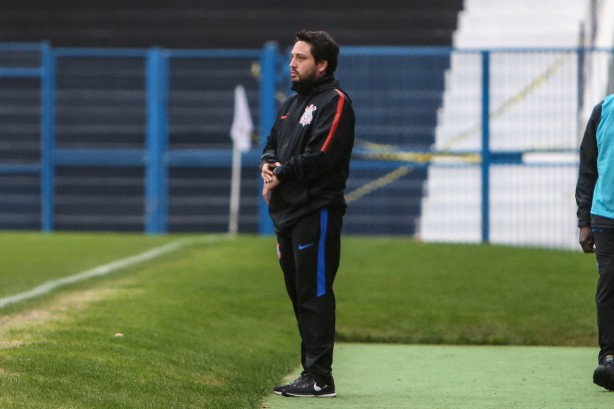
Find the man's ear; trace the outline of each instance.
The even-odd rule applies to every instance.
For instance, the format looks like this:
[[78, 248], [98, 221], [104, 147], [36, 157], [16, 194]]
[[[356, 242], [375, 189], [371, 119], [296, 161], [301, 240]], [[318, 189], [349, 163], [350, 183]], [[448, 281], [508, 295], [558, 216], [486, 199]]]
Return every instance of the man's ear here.
[[328, 61], [326, 60], [321, 60], [321, 61], [317, 63], [316, 68], [317, 68], [317, 72], [321, 75], [325, 73], [328, 65]]

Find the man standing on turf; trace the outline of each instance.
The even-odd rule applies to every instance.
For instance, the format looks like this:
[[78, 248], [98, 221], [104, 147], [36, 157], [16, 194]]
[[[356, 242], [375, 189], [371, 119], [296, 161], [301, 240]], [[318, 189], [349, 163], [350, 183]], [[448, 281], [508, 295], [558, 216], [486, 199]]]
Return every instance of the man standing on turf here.
[[596, 253], [599, 276], [596, 295], [598, 334], [600, 350], [598, 358], [598, 365], [593, 374], [594, 383], [609, 390], [614, 390], [614, 94], [607, 97], [594, 107], [586, 128], [580, 149], [580, 163], [578, 180], [576, 190], [576, 200], [578, 208], [579, 243], [585, 253]]
[[349, 97], [340, 87], [334, 76], [340, 48], [326, 31], [299, 31], [290, 56], [290, 77], [295, 93], [283, 103], [268, 137], [260, 162], [261, 175], [264, 182], [262, 195], [269, 207], [269, 213], [276, 231], [278, 256], [288, 294], [292, 303], [301, 339], [301, 362], [303, 369], [300, 377], [288, 384], [275, 387], [274, 392], [285, 396], [336, 397], [332, 371], [336, 308], [333, 283], [340, 261], [340, 236], [346, 205], [343, 193], [349, 173], [349, 165], [354, 139], [355, 116]]

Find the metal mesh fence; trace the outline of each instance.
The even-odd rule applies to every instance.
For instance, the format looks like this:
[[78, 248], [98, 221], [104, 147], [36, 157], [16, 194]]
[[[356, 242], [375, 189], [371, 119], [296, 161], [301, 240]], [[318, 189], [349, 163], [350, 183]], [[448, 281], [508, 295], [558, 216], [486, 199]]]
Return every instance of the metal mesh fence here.
[[[148, 231], [153, 221], [160, 222], [157, 232], [224, 232], [228, 222], [232, 148], [229, 132], [233, 116], [234, 87], [245, 86], [255, 127], [252, 150], [244, 156], [239, 231], [255, 233], [266, 219], [261, 210], [257, 166], [259, 148], [267, 135], [265, 103], [289, 90], [285, 57], [281, 56], [265, 71], [264, 50], [175, 50], [51, 49], [46, 45], [0, 45], [0, 228], [24, 229]], [[588, 49], [550, 49], [460, 50], [444, 48], [348, 47], [342, 50], [337, 77], [352, 99], [357, 118], [355, 151], [347, 191], [349, 206], [343, 229], [349, 234], [403, 235], [431, 241], [488, 242], [533, 246], [576, 248], [574, 191], [577, 171], [577, 149], [590, 112], [612, 87], [612, 50]]]

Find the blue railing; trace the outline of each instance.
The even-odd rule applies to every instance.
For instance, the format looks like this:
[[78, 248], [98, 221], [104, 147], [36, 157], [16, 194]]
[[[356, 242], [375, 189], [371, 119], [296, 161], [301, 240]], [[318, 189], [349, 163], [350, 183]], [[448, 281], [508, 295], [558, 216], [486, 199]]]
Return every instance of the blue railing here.
[[[73, 49], [63, 48], [53, 49], [46, 43], [36, 44], [0, 44], [0, 52], [40, 53], [39, 65], [35, 67], [3, 67], [0, 59], [0, 78], [37, 79], [42, 95], [40, 108], [41, 116], [40, 120], [41, 134], [40, 163], [35, 164], [13, 163], [0, 165], [0, 174], [36, 174], [40, 176], [41, 196], [41, 230], [48, 232], [54, 230], [55, 186], [55, 173], [57, 167], [97, 166], [102, 167], [143, 167], [145, 171], [145, 212], [144, 230], [151, 234], [168, 232], [168, 173], [170, 167], [212, 167], [229, 166], [230, 154], [228, 150], [218, 149], [169, 149], [169, 115], [168, 111], [169, 95], [169, 61], [184, 59], [214, 60], [253, 59], [261, 61], [260, 73], [262, 77], [259, 102], [261, 118], [258, 122], [271, 124], [276, 104], [274, 90], [267, 89], [276, 85], [276, 47], [267, 47], [262, 50], [166, 50], [155, 48], [146, 50], [134, 49]], [[56, 62], [71, 59], [142, 59], [144, 68], [144, 87], [146, 111], [145, 144], [136, 148], [67, 147], [57, 146], [55, 115], [57, 105]], [[246, 155], [247, 162], [257, 162], [255, 150]]]

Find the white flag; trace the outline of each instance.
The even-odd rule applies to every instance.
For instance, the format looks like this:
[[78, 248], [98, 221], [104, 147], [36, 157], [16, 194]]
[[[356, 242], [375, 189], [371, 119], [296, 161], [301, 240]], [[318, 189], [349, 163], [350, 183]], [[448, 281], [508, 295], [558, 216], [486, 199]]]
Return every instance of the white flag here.
[[253, 129], [253, 125], [250, 112], [247, 98], [245, 90], [243, 86], [239, 85], [235, 88], [234, 115], [230, 133], [233, 142], [240, 152], [248, 152], [251, 148], [251, 134]]

